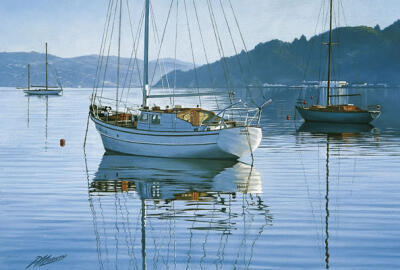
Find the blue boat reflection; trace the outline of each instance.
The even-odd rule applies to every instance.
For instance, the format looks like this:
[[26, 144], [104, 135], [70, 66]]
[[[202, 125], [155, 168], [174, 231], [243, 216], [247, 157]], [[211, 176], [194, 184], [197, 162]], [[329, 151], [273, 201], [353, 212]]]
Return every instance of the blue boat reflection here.
[[320, 134], [333, 134], [331, 135], [340, 134], [357, 134], [362, 133], [369, 132], [375, 127], [369, 124], [352, 124], [334, 123], [312, 122], [304, 122], [297, 131], [300, 132], [306, 132]]

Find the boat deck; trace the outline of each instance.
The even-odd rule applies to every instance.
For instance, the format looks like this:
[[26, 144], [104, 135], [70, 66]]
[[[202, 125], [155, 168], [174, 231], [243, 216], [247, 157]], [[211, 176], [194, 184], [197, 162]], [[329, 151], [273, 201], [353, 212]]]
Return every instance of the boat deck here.
[[310, 107], [304, 109], [312, 111], [334, 112], [368, 112], [354, 105], [350, 104], [345, 104], [347, 105], [332, 105], [328, 106], [314, 105]]

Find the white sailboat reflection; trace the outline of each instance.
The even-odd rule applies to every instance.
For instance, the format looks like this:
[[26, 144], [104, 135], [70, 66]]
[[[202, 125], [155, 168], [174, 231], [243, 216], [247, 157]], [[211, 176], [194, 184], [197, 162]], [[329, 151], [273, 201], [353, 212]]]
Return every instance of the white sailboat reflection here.
[[[245, 265], [250, 266], [253, 256], [254, 247], [264, 230], [265, 226], [272, 224], [272, 216], [259, 195], [262, 191], [262, 181], [260, 173], [253, 167], [247, 164], [226, 160], [186, 160], [140, 157], [115, 154], [105, 154], [92, 180], [88, 179], [89, 199], [97, 245], [99, 265], [100, 269], [117, 268], [149, 268], [158, 269], [157, 262], [163, 262], [162, 268], [171, 268], [178, 269], [185, 266], [191, 268], [195, 265], [207, 265], [211, 256], [217, 264], [224, 264], [226, 253], [232, 253], [232, 245], [238, 248], [228, 261], [239, 267]], [[115, 256], [110, 256], [111, 250], [115, 251]], [[252, 235], [248, 232], [252, 230], [257, 230]], [[141, 238], [140, 244], [134, 240]], [[111, 248], [110, 243], [116, 245]], [[137, 216], [132, 218], [136, 211]], [[219, 239], [219, 244], [214, 243]]]
[[[109, 181], [120, 181], [128, 181], [133, 182], [139, 195], [143, 199], [157, 199], [170, 200], [176, 198], [177, 194], [193, 190], [212, 192], [237, 192], [258, 194], [262, 194], [262, 182], [260, 173], [253, 167], [247, 164], [239, 162], [227, 160], [197, 160], [152, 158], [113, 154], [105, 154], [101, 162], [93, 180], [92, 185], [93, 190], [98, 190], [105, 191], [107, 184], [112, 185]], [[123, 191], [127, 191], [121, 182], [121, 187], [113, 187], [113, 191], [119, 188]], [[157, 182], [157, 193], [152, 190]]]

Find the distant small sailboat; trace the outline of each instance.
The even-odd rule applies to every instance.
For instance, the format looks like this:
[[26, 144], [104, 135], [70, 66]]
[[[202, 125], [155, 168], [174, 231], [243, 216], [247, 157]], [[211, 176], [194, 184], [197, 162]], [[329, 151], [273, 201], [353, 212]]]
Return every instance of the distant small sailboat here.
[[354, 96], [352, 95], [331, 95], [330, 91], [332, 87], [331, 75], [332, 57], [332, 47], [334, 44], [332, 38], [332, 22], [333, 4], [333, 0], [330, 0], [330, 18], [329, 41], [326, 45], [328, 45], [328, 76], [326, 90], [327, 88], [326, 105], [321, 105], [319, 104], [311, 106], [306, 106], [305, 103], [296, 105], [296, 108], [305, 121], [318, 122], [347, 123], [367, 124], [380, 116], [380, 106], [369, 106], [369, 109], [364, 110], [352, 104], [344, 104], [332, 105], [330, 99], [331, 97], [348, 96]]
[[63, 92], [63, 90], [62, 86], [58, 87], [48, 86], [48, 55], [47, 42], [46, 45], [46, 78], [45, 80], [46, 82], [45, 86], [31, 86], [30, 83], [30, 65], [28, 64], [28, 88], [23, 90], [25, 94], [32, 95], [58, 95]]

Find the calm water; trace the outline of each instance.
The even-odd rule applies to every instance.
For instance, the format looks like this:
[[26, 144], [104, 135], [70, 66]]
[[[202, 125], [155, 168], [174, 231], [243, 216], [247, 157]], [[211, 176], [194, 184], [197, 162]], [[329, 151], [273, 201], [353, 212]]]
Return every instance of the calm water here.
[[[262, 146], [255, 152], [254, 168], [249, 165], [250, 159], [246, 158], [241, 162], [198, 160], [192, 161], [123, 156], [104, 153], [100, 138], [91, 124], [85, 154], [82, 147], [85, 133], [90, 91], [83, 89], [67, 89], [62, 97], [28, 97], [14, 89], [0, 89], [2, 107], [0, 149], [0, 269], [24, 269], [39, 256], [49, 255], [59, 260], [39, 269], [304, 269], [400, 269], [400, 152], [399, 89], [383, 89], [367, 90], [362, 101], [382, 105], [383, 116], [371, 126], [302, 126], [302, 120], [295, 120], [293, 106], [298, 95], [297, 90], [266, 90], [263, 95], [275, 101], [264, 109]], [[257, 102], [262, 102], [260, 93], [254, 92], [251, 97]], [[58, 145], [61, 138], [66, 140], [65, 148]]]

